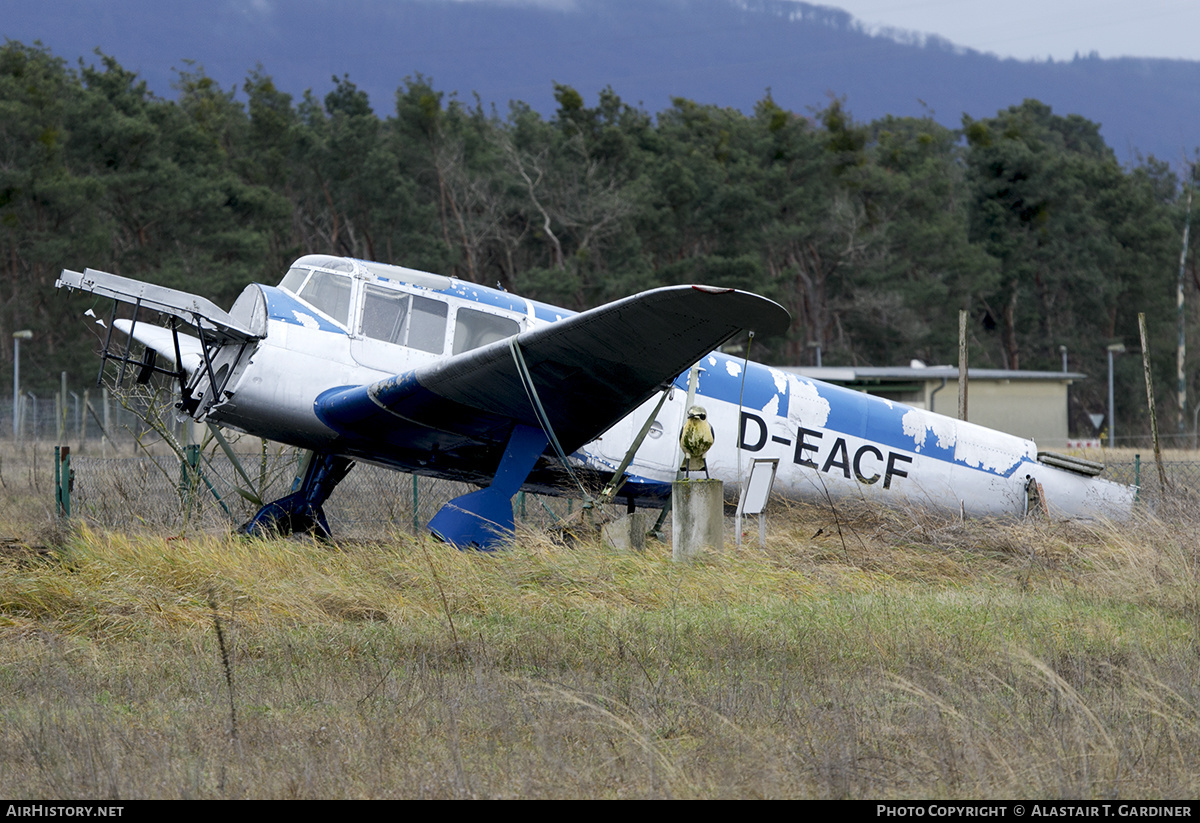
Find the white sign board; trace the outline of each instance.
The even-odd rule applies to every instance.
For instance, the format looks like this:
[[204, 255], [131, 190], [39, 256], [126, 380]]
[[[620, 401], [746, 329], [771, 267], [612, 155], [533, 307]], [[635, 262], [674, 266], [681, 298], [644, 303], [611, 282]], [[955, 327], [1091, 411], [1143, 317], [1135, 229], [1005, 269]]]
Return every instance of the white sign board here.
[[753, 462], [750, 473], [750, 477], [742, 496], [740, 505], [743, 514], [761, 515], [768, 501], [778, 465], [779, 458], [756, 458]]
[[744, 488], [739, 502], [735, 524], [738, 546], [741, 541], [741, 526], [742, 516], [746, 514], [759, 516], [760, 546], [765, 546], [765, 522], [763, 515], [773, 484], [780, 458], [754, 458], [751, 468], [749, 480]]

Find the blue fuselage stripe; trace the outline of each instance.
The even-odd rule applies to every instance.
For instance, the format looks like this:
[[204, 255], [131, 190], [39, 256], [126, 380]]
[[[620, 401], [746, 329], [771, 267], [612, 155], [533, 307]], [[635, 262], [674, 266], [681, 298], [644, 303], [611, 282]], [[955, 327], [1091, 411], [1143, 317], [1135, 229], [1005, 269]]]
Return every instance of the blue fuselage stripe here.
[[[925, 432], [923, 444], [918, 445], [914, 434], [905, 433], [904, 416], [914, 411], [911, 407], [897, 404], [853, 390], [807, 378], [787, 374], [760, 364], [717, 353], [702, 359], [697, 391], [698, 397], [711, 398], [743, 408], [747, 412], [758, 415], [770, 426], [776, 416], [799, 428], [810, 426], [839, 434], [871, 441], [891, 449], [941, 461], [1004, 477], [1012, 476], [1023, 463], [1033, 462], [1021, 451], [1021, 439], [997, 432], [989, 433], [1000, 442], [1011, 438], [1010, 451], [1012, 464], [1003, 470], [971, 465], [956, 458], [955, 438], [944, 446], [932, 432]], [[797, 382], [811, 386], [816, 395], [829, 404], [827, 420], [808, 423], [799, 415], [798, 425], [788, 417], [794, 401], [789, 392]], [[676, 379], [674, 386], [686, 392], [688, 377], [686, 371]], [[742, 376], [743, 367], [746, 371], [744, 383]]]

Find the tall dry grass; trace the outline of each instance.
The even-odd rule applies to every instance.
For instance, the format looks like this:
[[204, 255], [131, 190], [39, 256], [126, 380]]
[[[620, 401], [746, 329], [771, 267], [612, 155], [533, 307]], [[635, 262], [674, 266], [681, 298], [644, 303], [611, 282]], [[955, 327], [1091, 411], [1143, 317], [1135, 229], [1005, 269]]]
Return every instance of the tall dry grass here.
[[137, 536], [34, 524], [27, 513], [0, 513], [0, 796], [50, 798], [233, 797], [543, 797], [1122, 798], [1195, 796], [1200, 790], [1200, 610], [1195, 506], [1179, 501], [1127, 524], [956, 522], [914, 512], [798, 507], [773, 510], [766, 550], [753, 544], [690, 565], [670, 562], [669, 547], [654, 544], [644, 553], [617, 553], [592, 540], [566, 546], [543, 534], [521, 533], [506, 552], [468, 554], [400, 533], [374, 541], [323, 545], [297, 540], [249, 541], [221, 535]]

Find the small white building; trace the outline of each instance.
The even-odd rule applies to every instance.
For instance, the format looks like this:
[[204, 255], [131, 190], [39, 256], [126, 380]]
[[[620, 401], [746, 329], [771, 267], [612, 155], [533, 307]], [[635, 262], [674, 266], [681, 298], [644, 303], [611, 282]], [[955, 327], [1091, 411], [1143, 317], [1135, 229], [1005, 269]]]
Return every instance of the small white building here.
[[[1068, 386], [1087, 375], [1075, 372], [1018, 371], [970, 368], [968, 372], [968, 421], [1036, 441], [1039, 447], [1064, 447], [1068, 441]], [[782, 367], [786, 371], [864, 392], [951, 417], [958, 416], [958, 366], [913, 367]]]

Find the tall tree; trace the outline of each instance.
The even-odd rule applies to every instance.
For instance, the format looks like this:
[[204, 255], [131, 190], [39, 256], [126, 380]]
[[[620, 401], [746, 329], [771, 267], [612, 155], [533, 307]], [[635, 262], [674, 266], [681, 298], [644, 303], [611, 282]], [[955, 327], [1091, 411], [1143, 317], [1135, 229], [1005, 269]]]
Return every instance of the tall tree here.
[[994, 288], [995, 262], [968, 238], [969, 200], [958, 133], [934, 123], [932, 118], [887, 118], [871, 123], [863, 161], [839, 176], [862, 205], [864, 216], [880, 235], [873, 253], [863, 256], [840, 310], [849, 336], [854, 342], [855, 357], [872, 364], [901, 364], [914, 357], [929, 362], [949, 362], [955, 358], [957, 326], [954, 309], [977, 310], [980, 296]]
[[[55, 375], [71, 358], [61, 322], [62, 301], [54, 301], [47, 286], [64, 265], [78, 265], [105, 254], [109, 227], [97, 202], [102, 191], [96, 178], [72, 173], [71, 138], [83, 97], [78, 75], [41, 46], [28, 47], [11, 41], [0, 47], [0, 339], [10, 340], [12, 331], [32, 329], [38, 344], [26, 346], [25, 386], [36, 385], [43, 375]], [[0, 362], [12, 363], [10, 347], [0, 347]]]

